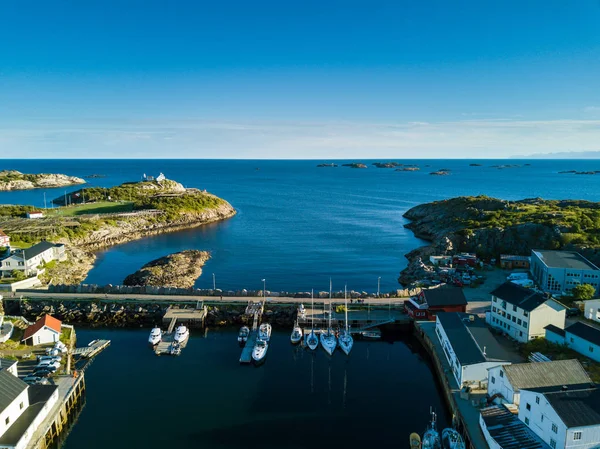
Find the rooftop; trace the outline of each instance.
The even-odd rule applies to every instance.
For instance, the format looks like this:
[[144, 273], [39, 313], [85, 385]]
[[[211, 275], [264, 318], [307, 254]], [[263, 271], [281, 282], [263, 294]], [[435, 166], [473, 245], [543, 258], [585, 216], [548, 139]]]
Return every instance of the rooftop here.
[[579, 385], [580, 386], [562, 387], [527, 389], [531, 391], [542, 393], [564, 423], [569, 427], [591, 426], [600, 424], [600, 389], [589, 384]]
[[427, 304], [431, 307], [462, 305], [467, 305], [467, 301], [462, 288], [454, 287], [439, 287], [422, 290], [422, 292], [425, 297]]
[[27, 259], [31, 259], [56, 246], [58, 246], [53, 243], [45, 240], [34, 245], [27, 249], [23, 250], [24, 254]]
[[7, 370], [12, 367], [12, 366], [17, 364], [17, 361], [15, 360], [8, 359], [4, 358], [0, 358], [0, 370]]
[[578, 320], [577, 322], [569, 326], [565, 330], [565, 332], [568, 332], [585, 340], [589, 342], [600, 346], [600, 330], [596, 328], [584, 323]]
[[507, 281], [491, 292], [492, 295], [507, 302], [523, 309], [529, 312], [535, 309], [542, 304], [548, 301], [548, 298], [530, 289], [518, 285], [512, 282]]
[[0, 370], [0, 411], [3, 411], [7, 407], [24, 391], [28, 388], [27, 384], [12, 374], [5, 370]]
[[545, 325], [544, 329], [552, 332], [563, 337], [565, 336], [565, 330], [558, 327], [554, 325], [551, 324], [546, 326]]
[[524, 363], [508, 365], [504, 366], [503, 368], [510, 383], [516, 391], [523, 389], [552, 386], [574, 385], [581, 384], [591, 384], [592, 381], [581, 365], [578, 360], [562, 360], [557, 361], [534, 363]]
[[564, 251], [542, 250], [532, 250], [532, 253], [536, 255], [548, 268], [557, 268], [581, 270], [599, 270], [599, 268], [597, 267], [588, 260], [576, 252]]
[[540, 439], [526, 424], [521, 421], [503, 405], [499, 405], [481, 409], [481, 416], [490, 435], [498, 444], [503, 449], [549, 449], [549, 446]]
[[55, 331], [59, 333], [61, 332], [61, 321], [47, 314], [42, 317], [38, 319], [35, 323], [27, 328], [24, 333], [23, 340], [25, 340], [31, 337], [41, 329], [46, 326]]
[[513, 255], [504, 254], [500, 256], [501, 261], [502, 260], [515, 261], [529, 261], [531, 257], [527, 256]]
[[[481, 363], [488, 361], [510, 361], [510, 355], [501, 347], [489, 330], [482, 319], [476, 316], [465, 313], [451, 312], [437, 313], [437, 317], [447, 336], [458, 359], [463, 366]], [[473, 316], [473, 321], [469, 318]]]

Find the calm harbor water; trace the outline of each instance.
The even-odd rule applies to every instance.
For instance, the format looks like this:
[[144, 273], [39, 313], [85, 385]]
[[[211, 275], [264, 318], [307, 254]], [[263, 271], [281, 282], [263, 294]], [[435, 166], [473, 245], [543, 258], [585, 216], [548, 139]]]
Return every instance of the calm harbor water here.
[[[152, 237], [116, 246], [99, 253], [96, 265], [87, 278], [86, 283], [117, 284], [148, 261], [173, 252], [188, 249], [210, 250], [213, 254], [196, 286], [212, 288], [212, 273], [215, 273], [217, 287], [223, 289], [262, 288], [261, 279], [267, 279], [267, 289], [293, 291], [328, 290], [330, 276], [337, 291], [347, 282], [349, 289], [375, 292], [380, 276], [382, 292], [397, 289], [397, 275], [407, 265], [403, 254], [423, 243], [403, 228], [402, 214], [413, 205], [455, 196], [483, 194], [508, 199], [539, 197], [555, 199], [570, 198], [600, 201], [600, 175], [588, 176], [557, 173], [563, 170], [600, 170], [600, 161], [571, 160], [499, 161], [482, 160], [479, 167], [470, 166], [471, 160], [413, 160], [397, 162], [420, 165], [421, 172], [397, 172], [393, 169], [318, 168], [319, 161], [183, 160], [2, 160], [1, 169], [15, 169], [25, 172], [57, 172], [80, 176], [103, 174], [105, 178], [89, 179], [91, 185], [110, 186], [139, 179], [144, 173], [156, 175], [161, 172], [187, 186], [205, 189], [229, 201], [238, 211], [238, 215], [227, 221], [192, 230]], [[43, 205], [44, 195], [50, 200], [79, 187], [52, 189], [0, 193], [0, 202]], [[431, 176], [428, 172], [447, 167], [453, 173], [448, 176]], [[499, 169], [491, 166], [509, 163], [523, 165], [517, 168]]]
[[447, 425], [449, 420], [432, 372], [418, 344], [409, 338], [394, 342], [356, 342], [349, 358], [337, 351], [330, 359], [321, 348], [313, 353], [291, 346], [288, 332], [274, 332], [266, 362], [260, 367], [240, 366], [236, 330], [209, 330], [206, 336], [194, 334], [180, 357], [156, 357], [146, 345], [148, 330], [78, 330], [78, 343], [82, 344], [96, 338], [111, 338], [112, 344], [86, 372], [87, 403], [66, 442], [65, 449], [135, 448], [156, 449], [168, 447], [219, 449], [260, 448], [296, 448], [336, 446], [351, 449], [383, 444], [387, 447], [407, 447], [409, 432], [424, 432], [430, 405], [438, 410], [440, 427]]

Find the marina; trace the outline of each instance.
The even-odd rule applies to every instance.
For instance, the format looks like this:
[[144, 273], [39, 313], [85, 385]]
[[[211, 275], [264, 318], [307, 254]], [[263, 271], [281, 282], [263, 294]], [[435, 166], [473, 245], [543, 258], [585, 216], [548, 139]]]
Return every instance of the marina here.
[[154, 346], [154, 351], [156, 355], [180, 355], [182, 351], [187, 345], [189, 338], [189, 326], [199, 327], [204, 326], [205, 320], [207, 313], [207, 307], [201, 302], [196, 302], [196, 308], [177, 308], [170, 306], [167, 310], [162, 320], [163, 324], [168, 329], [161, 335], [159, 343]]

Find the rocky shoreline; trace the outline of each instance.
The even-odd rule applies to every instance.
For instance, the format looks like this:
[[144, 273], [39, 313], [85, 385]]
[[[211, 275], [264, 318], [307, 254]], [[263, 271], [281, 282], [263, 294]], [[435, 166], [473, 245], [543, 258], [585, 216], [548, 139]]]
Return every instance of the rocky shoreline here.
[[70, 176], [62, 174], [49, 174], [45, 173], [37, 174], [25, 174], [15, 170], [5, 170], [0, 172], [0, 191], [25, 190], [40, 188], [51, 188], [85, 184], [85, 180], [74, 176]]

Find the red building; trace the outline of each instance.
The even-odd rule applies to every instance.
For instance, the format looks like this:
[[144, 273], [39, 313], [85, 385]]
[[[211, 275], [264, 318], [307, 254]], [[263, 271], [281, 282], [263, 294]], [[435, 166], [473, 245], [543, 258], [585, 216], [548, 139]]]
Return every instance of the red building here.
[[0, 232], [0, 248], [10, 246], [10, 239], [1, 229]]
[[477, 263], [477, 258], [476, 254], [466, 253], [462, 253], [454, 256], [452, 260], [453, 267], [464, 266], [475, 267]]
[[404, 302], [405, 310], [409, 316], [416, 320], [435, 320], [435, 317], [438, 312], [466, 312], [467, 301], [465, 297], [462, 289], [457, 287], [442, 286], [440, 287], [422, 290], [416, 297], [413, 297]]

